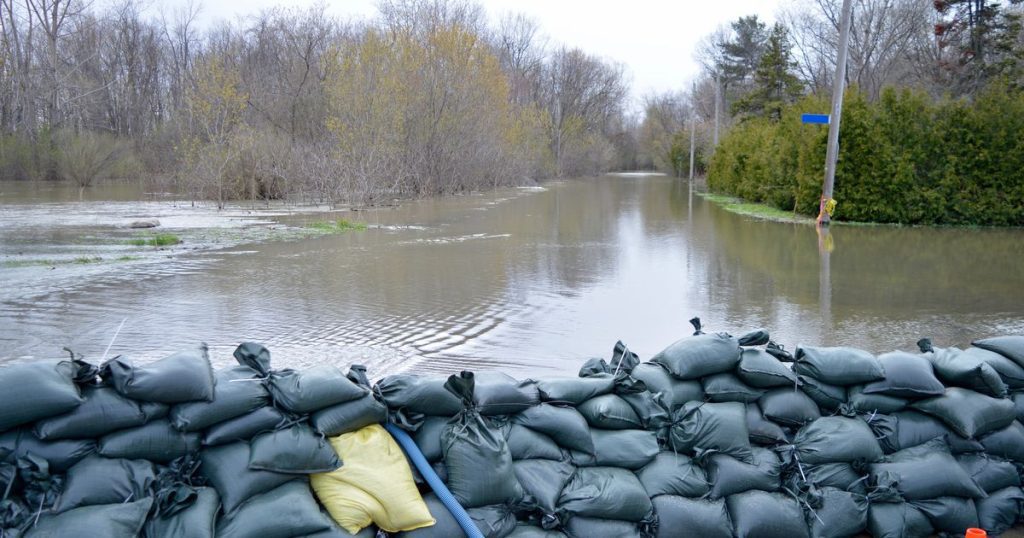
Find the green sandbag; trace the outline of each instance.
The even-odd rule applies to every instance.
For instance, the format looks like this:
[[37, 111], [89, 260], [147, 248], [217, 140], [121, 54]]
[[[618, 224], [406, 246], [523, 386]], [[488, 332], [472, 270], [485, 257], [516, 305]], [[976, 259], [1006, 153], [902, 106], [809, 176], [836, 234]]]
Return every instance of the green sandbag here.
[[955, 432], [964, 437], [974, 438], [1010, 425], [1016, 416], [1012, 400], [991, 397], [969, 390], [957, 387], [946, 388], [944, 395], [918, 401], [911, 404], [914, 409], [935, 417], [941, 420]]
[[929, 538], [933, 533], [933, 529], [927, 517], [908, 503], [892, 503], [872, 502], [869, 507], [868, 516], [868, 529], [873, 538]]
[[600, 466], [611, 466], [634, 470], [641, 468], [653, 460], [660, 450], [655, 432], [642, 430], [602, 430], [594, 428], [591, 433], [596, 451], [594, 464]]
[[759, 447], [752, 447], [753, 460], [752, 464], [742, 462], [728, 455], [711, 453], [707, 457], [704, 466], [710, 486], [709, 498], [718, 499], [749, 490], [776, 491], [781, 488], [781, 462], [776, 454], [771, 450]]
[[557, 378], [538, 381], [537, 385], [541, 401], [577, 406], [587, 400], [601, 395], [611, 393], [615, 385], [615, 377], [610, 374], [605, 374], [582, 378]]
[[689, 402], [676, 413], [675, 421], [670, 430], [670, 441], [675, 450], [689, 453], [713, 450], [729, 455], [748, 463], [753, 462], [746, 420], [746, 409], [744, 404], [734, 402], [718, 403], [707, 403]]
[[644, 390], [634, 390], [630, 391], [623, 391], [619, 395], [634, 411], [639, 418], [643, 428], [653, 430], [659, 430], [668, 426], [671, 422], [671, 415], [667, 407], [660, 401], [660, 395], [656, 395]]
[[736, 375], [746, 384], [752, 387], [763, 388], [786, 387], [797, 387], [797, 376], [792, 369], [770, 354], [760, 349], [747, 348], [742, 350], [741, 358], [736, 370]]
[[284, 429], [258, 435], [251, 441], [248, 465], [250, 469], [290, 474], [307, 474], [331, 472], [341, 467], [342, 463], [331, 445], [325, 437], [315, 432], [309, 425], [297, 424]]
[[613, 520], [598, 518], [576, 516], [571, 518], [564, 528], [566, 535], [571, 538], [642, 538], [643, 534], [638, 524], [634, 522]]
[[1024, 503], [1024, 491], [1019, 487], [1008, 487], [991, 493], [987, 498], [975, 500], [979, 527], [985, 529], [989, 534], [997, 536], [1010, 530], [1019, 520], [1021, 507]]
[[217, 538], [291, 538], [299, 535], [315, 533], [331, 529], [333, 524], [329, 517], [322, 513], [305, 480], [293, 480], [285, 484], [264, 493], [258, 494], [247, 500], [233, 511], [228, 510], [217, 522], [216, 533]]
[[934, 376], [932, 364], [922, 356], [899, 351], [881, 354], [878, 359], [884, 369], [886, 375], [884, 379], [865, 384], [862, 390], [863, 394], [879, 394], [908, 399], [916, 399], [940, 395], [944, 392], [944, 385]]
[[154, 464], [145, 460], [109, 459], [93, 455], [86, 458], [68, 470], [63, 491], [54, 511], [59, 513], [83, 506], [121, 503], [134, 499], [149, 497], [156, 480]]
[[151, 516], [146, 525], [146, 538], [214, 538], [217, 513], [220, 507], [219, 497], [215, 489], [211, 487], [201, 487], [194, 490], [195, 498], [188, 507], [168, 515], [155, 514]]
[[295, 479], [294, 475], [249, 469], [250, 445], [244, 441], [208, 448], [200, 452], [201, 467], [200, 471], [217, 491], [226, 514], [232, 512], [247, 499], [255, 495], [269, 491], [291, 480]]
[[996, 352], [1012, 360], [1024, 368], [1024, 335], [1011, 335], [975, 340], [971, 345], [991, 351]]
[[995, 397], [1004, 397], [1009, 389], [994, 368], [976, 356], [969, 355], [956, 348], [931, 348], [929, 343], [923, 341], [919, 343], [923, 350], [929, 350], [925, 355], [932, 363], [936, 375], [944, 384], [962, 387]]
[[680, 380], [674, 377], [661, 365], [654, 363], [643, 363], [633, 369], [631, 376], [645, 384], [648, 391], [653, 394], [660, 394], [662, 402], [669, 411], [674, 411], [689, 401], [704, 401], [703, 388], [699, 380]]
[[864, 495], [833, 488], [823, 488], [810, 495], [807, 501], [809, 509], [806, 518], [811, 538], [847, 538], [860, 535], [867, 527], [868, 512], [869, 506], [868, 498]]
[[1019, 422], [1014, 420], [1011, 425], [1005, 428], [991, 432], [980, 438], [980, 442], [984, 447], [987, 454], [1009, 459], [1019, 463], [1024, 463], [1024, 426]]
[[[376, 526], [372, 525], [365, 527], [356, 534], [352, 535], [335, 524], [332, 528], [327, 530], [300, 536], [295, 538], [351, 538], [355, 535], [355, 538], [376, 538], [379, 530]], [[325, 514], [325, 518], [330, 518], [330, 516]]]
[[171, 424], [180, 431], [191, 432], [200, 431], [218, 423], [244, 415], [269, 404], [269, 395], [262, 382], [257, 379], [259, 372], [245, 366], [236, 366], [219, 370], [215, 375], [214, 397], [212, 401], [186, 402], [171, 407], [169, 416]]
[[732, 526], [724, 499], [715, 500], [690, 498], [672, 495], [658, 495], [651, 500], [658, 518], [658, 527], [656, 538], [674, 538], [685, 535], [706, 538], [732, 538]]
[[275, 405], [287, 411], [298, 414], [311, 413], [338, 404], [354, 400], [365, 395], [366, 389], [354, 383], [346, 377], [345, 373], [334, 365], [322, 364], [299, 371], [290, 369], [275, 371], [271, 375], [267, 386]]
[[848, 400], [846, 406], [851, 410], [857, 413], [866, 414], [888, 414], [897, 412], [905, 409], [910, 402], [906, 399], [880, 394], [867, 394], [863, 393], [864, 385], [857, 385], [848, 388]]
[[513, 416], [513, 422], [547, 435], [561, 447], [593, 455], [594, 449], [592, 438], [585, 418], [573, 408], [560, 407], [548, 404], [540, 404]]
[[756, 401], [765, 394], [765, 390], [748, 386], [741, 381], [739, 377], [731, 373], [720, 373], [705, 377], [701, 380], [704, 393], [707, 399], [712, 402], [734, 402], [747, 403]]
[[0, 431], [5, 431], [24, 424], [70, 412], [83, 402], [80, 392], [73, 380], [76, 369], [73, 363], [68, 361], [50, 360], [40, 360], [31, 362], [3, 366], [0, 371]]
[[804, 520], [804, 514], [796, 499], [786, 493], [775, 493], [756, 490], [730, 495], [725, 501], [734, 527], [734, 537], [739, 538], [808, 538], [808, 529]]
[[367, 393], [360, 398], [322, 409], [312, 414], [310, 421], [314, 428], [328, 436], [335, 436], [359, 430], [366, 426], [385, 422], [387, 418], [387, 407], [382, 403], [371, 393]]
[[564, 458], [564, 454], [557, 444], [548, 436], [518, 424], [510, 424], [506, 436], [506, 440], [513, 460], [536, 459], [560, 460]]
[[265, 378], [271, 371], [271, 356], [270, 352], [267, 348], [260, 344], [252, 342], [243, 342], [234, 350], [233, 355], [239, 365], [250, 367], [258, 372]]
[[507, 538], [566, 538], [565, 534], [559, 531], [545, 529], [524, 523], [518, 523], [515, 529]]
[[70, 412], [40, 421], [35, 424], [34, 430], [38, 438], [44, 440], [73, 439], [88, 439], [97, 438], [114, 431], [142, 425], [148, 420], [138, 402], [124, 397], [111, 387], [83, 387], [81, 391], [83, 402]]
[[491, 371], [476, 373], [474, 379], [474, 404], [483, 416], [495, 416], [513, 414], [536, 405], [540, 402], [540, 397], [536, 383], [531, 380], [519, 381], [504, 373]]
[[539, 459], [528, 459], [514, 462], [514, 472], [525, 493], [533, 497], [534, 502], [546, 514], [555, 514], [559, 497], [563, 489], [570, 479], [575, 471], [574, 467], [568, 462]]
[[215, 425], [204, 432], [203, 445], [208, 446], [215, 446], [240, 441], [248, 441], [258, 433], [276, 430], [288, 420], [286, 416], [276, 408], [267, 406], [241, 416]]
[[577, 406], [577, 410], [587, 421], [592, 428], [614, 429], [636, 429], [643, 428], [640, 419], [630, 405], [620, 397], [614, 394], [607, 394], [589, 399]]
[[799, 430], [793, 440], [800, 463], [816, 464], [835, 463], [874, 462], [883, 459], [883, 452], [871, 428], [862, 420], [837, 416], [819, 418]]
[[[428, 462], [435, 462], [441, 460], [443, 456], [441, 446], [441, 435], [449, 419], [445, 417], [439, 417], [427, 416], [412, 435], [414, 440]], [[512, 458], [516, 459], [514, 453]]]
[[505, 538], [515, 530], [517, 522], [515, 516], [508, 505], [502, 504], [490, 506], [468, 509], [467, 513], [473, 521], [475, 525], [481, 532], [485, 538]]
[[885, 371], [881, 364], [875, 356], [863, 350], [849, 347], [823, 347], [797, 346], [793, 371], [800, 375], [805, 375], [833, 385], [846, 386], [867, 383], [885, 378]]
[[935, 531], [941, 534], [958, 535], [968, 528], [979, 528], [978, 512], [974, 500], [969, 498], [949, 497], [941, 497], [939, 498], [909, 502], [914, 508], [925, 515]]
[[98, 451], [101, 455], [112, 458], [145, 459], [158, 463], [166, 463], [199, 449], [201, 444], [199, 433], [185, 433], [173, 428], [168, 420], [162, 419], [134, 428], [119, 431], [106, 435], [99, 440]]
[[704, 469], [689, 457], [669, 451], [658, 453], [653, 461], [636, 472], [637, 476], [649, 497], [655, 498], [660, 495], [670, 495], [684, 497], [701, 497], [707, 494], [710, 490], [708, 479]]
[[698, 379], [714, 374], [732, 371], [739, 362], [741, 350], [737, 339], [726, 333], [716, 333], [714, 334], [700, 334], [678, 340], [651, 358], [651, 362], [661, 364], [674, 376], [680, 379]]
[[987, 493], [1011, 487], [1022, 487], [1022, 481], [1015, 465], [1011, 462], [1001, 458], [981, 453], [976, 454], [963, 454], [956, 457], [957, 461], [978, 485]]
[[970, 347], [964, 350], [964, 355], [978, 359], [992, 367], [1007, 386], [1011, 390], [1024, 388], [1024, 367], [1012, 360], [996, 352], [976, 347]]
[[24, 534], [24, 538], [51, 538], [71, 536], [115, 538], [136, 538], [141, 532], [153, 500], [148, 498], [128, 503], [121, 503], [80, 507], [55, 515], [47, 515], [40, 517], [38, 523]]
[[847, 403], [847, 391], [846, 387], [828, 384], [807, 376], [798, 376], [800, 390], [809, 396], [820, 408], [823, 412], [834, 412]]
[[765, 419], [762, 415], [760, 408], [756, 402], [746, 405], [746, 418], [750, 441], [757, 444], [769, 446], [788, 443], [788, 439], [786, 434], [782, 427], [775, 423]]
[[821, 417], [817, 404], [803, 392], [788, 387], [772, 389], [765, 393], [757, 402], [763, 416], [767, 419], [787, 427], [798, 428]]
[[787, 482], [794, 491], [807, 489], [811, 487], [822, 488], [829, 487], [861, 494], [866, 494], [865, 479], [866, 475], [858, 472], [853, 465], [846, 463], [830, 463], [815, 465], [801, 465], [798, 471], [790, 474]]
[[578, 469], [560, 495], [558, 506], [574, 517], [600, 517], [622, 521], [641, 522], [649, 516], [653, 508], [645, 490], [634, 473], [624, 469], [609, 467], [588, 467]]
[[949, 443], [951, 451], [955, 454], [984, 451], [984, 447], [981, 443], [975, 440], [965, 438], [955, 433], [937, 418], [915, 411], [902, 411], [888, 415], [874, 415], [866, 418], [884, 452], [890, 453], [920, 445], [938, 437], [944, 437]]
[[46, 442], [38, 439], [30, 429], [25, 428], [18, 430], [13, 430], [4, 434], [0, 446], [7, 445], [13, 440], [15, 442], [14, 449], [8, 456], [8, 460], [13, 461], [31, 455], [46, 460], [50, 472], [57, 473], [65, 472], [77, 463], [97, 450], [96, 442], [91, 439], [66, 439]]
[[379, 393], [390, 410], [404, 409], [410, 412], [431, 415], [452, 417], [461, 411], [463, 407], [460, 399], [443, 387], [447, 378], [439, 377], [430, 377], [414, 374], [397, 374], [382, 378], [375, 386], [375, 390]]
[[949, 450], [948, 444], [944, 439], [939, 438], [915, 447], [902, 450], [886, 457], [883, 462], [870, 464], [870, 481], [878, 487], [894, 489], [906, 500], [911, 501], [949, 496], [980, 498], [985, 497], [985, 493], [953, 458]]
[[101, 376], [121, 394], [131, 399], [171, 404], [199, 400], [208, 402], [213, 399], [215, 381], [209, 359], [207, 346], [203, 344], [195, 348], [177, 353], [155, 362], [143, 365], [135, 365], [130, 361], [119, 356], [106, 362], [101, 368]]

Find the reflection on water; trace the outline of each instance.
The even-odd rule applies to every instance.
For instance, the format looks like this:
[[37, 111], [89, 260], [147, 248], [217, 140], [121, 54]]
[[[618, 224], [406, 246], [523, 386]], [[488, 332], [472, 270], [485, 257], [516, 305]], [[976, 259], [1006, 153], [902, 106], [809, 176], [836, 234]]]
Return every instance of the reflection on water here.
[[278, 365], [363, 362], [377, 375], [409, 367], [438, 372], [491, 367], [519, 375], [575, 372], [583, 357], [608, 355], [615, 340], [622, 339], [645, 359], [690, 330], [687, 319], [699, 314], [708, 330], [742, 331], [765, 326], [780, 343], [849, 344], [878, 352], [913, 348], [918, 337], [929, 336], [939, 345], [965, 345], [973, 338], [1024, 330], [1024, 230], [932, 229], [836, 226], [830, 231], [836, 249], [823, 258], [814, 227], [752, 220], [725, 212], [694, 195], [688, 184], [660, 176], [611, 176], [549, 184], [546, 189], [523, 189], [415, 203], [357, 214], [372, 226], [369, 230], [297, 241], [264, 243], [167, 261], [147, 275], [104, 275], [27, 300], [0, 303], [0, 356], [55, 356], [65, 344], [98, 359], [123, 317], [129, 319], [110, 352], [154, 358], [199, 339], [211, 343], [218, 363], [227, 364], [234, 344], [253, 339], [269, 346]]

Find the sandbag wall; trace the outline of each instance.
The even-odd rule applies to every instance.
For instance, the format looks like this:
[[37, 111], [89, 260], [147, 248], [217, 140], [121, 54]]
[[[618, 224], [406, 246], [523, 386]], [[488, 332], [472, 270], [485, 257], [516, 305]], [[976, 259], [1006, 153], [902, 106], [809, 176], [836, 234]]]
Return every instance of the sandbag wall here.
[[[353, 431], [386, 419], [386, 408], [373, 396], [363, 370], [355, 366], [348, 376], [334, 366], [319, 366], [302, 371], [271, 371], [268, 350], [256, 344], [243, 344], [234, 352], [238, 365], [213, 372], [205, 345], [143, 366], [118, 357], [98, 367], [79, 360], [24, 363], [0, 368], [0, 530], [0, 537], [72, 536], [241, 537], [348, 536], [323, 512], [310, 490], [307, 474], [333, 471], [342, 465], [326, 437]], [[376, 529], [368, 528], [364, 536], [373, 536]]]
[[[505, 537], [809, 537], [962, 535], [967, 528], [980, 527], [996, 536], [1016, 524], [1022, 517], [1021, 469], [1024, 464], [1024, 405], [1024, 360], [1024, 335], [980, 340], [967, 350], [937, 349], [922, 340], [920, 353], [894, 352], [877, 356], [855, 348], [797, 347], [793, 355], [768, 340], [767, 332], [755, 331], [737, 339], [727, 334], [703, 334], [696, 319], [697, 331], [643, 363], [619, 343], [610, 360], [588, 360], [577, 379], [516, 380], [500, 373], [464, 373], [446, 380], [406, 374], [386, 377], [375, 386], [395, 421], [409, 430], [430, 462], [487, 537]], [[400, 535], [415, 538], [458, 536], [458, 526], [430, 493], [425, 497], [439, 523]]]

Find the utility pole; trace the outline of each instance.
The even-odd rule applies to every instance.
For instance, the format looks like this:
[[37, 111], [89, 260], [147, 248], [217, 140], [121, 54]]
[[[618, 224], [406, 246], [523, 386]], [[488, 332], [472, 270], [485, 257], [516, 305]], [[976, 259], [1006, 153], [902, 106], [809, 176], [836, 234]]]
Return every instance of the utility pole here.
[[835, 203], [832, 199], [834, 181], [838, 151], [838, 144], [847, 62], [849, 37], [852, 14], [852, 0], [843, 0], [836, 70], [834, 80], [831, 112], [829, 122], [825, 175], [818, 219], [818, 224], [822, 226], [828, 226], [830, 222], [830, 212]]
[[696, 97], [696, 84], [693, 82], [691, 98], [691, 118], [690, 143], [689, 182], [693, 184], [695, 152], [695, 135], [696, 113], [695, 99]]

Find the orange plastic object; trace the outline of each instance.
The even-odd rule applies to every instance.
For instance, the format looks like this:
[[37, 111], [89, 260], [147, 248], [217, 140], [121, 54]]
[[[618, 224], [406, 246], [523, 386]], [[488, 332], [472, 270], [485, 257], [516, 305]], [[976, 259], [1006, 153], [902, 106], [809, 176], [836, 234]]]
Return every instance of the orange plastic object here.
[[978, 528], [968, 528], [965, 534], [965, 538], [987, 538], [987, 533], [985, 530]]

